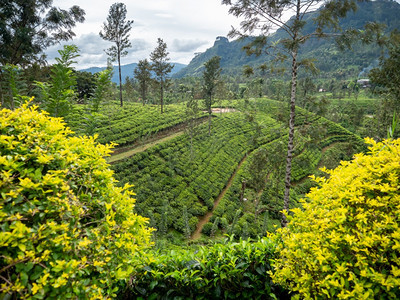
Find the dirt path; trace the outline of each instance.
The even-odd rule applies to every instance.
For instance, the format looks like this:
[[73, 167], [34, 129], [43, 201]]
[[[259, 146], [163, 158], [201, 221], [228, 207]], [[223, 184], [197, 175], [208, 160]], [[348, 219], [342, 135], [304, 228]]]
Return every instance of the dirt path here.
[[134, 155], [134, 154], [145, 151], [145, 150], [158, 144], [169, 140], [182, 135], [184, 134], [184, 131], [182, 130], [167, 136], [163, 138], [158, 139], [130, 149], [124, 152], [121, 152], [117, 154], [115, 154], [108, 158], [107, 161], [109, 163], [113, 163], [115, 162]]
[[[127, 146], [114, 149], [114, 150], [110, 157], [106, 158], [108, 163], [113, 163], [131, 156], [137, 153], [142, 152], [158, 144], [169, 140], [179, 136], [183, 134], [187, 126], [187, 122], [185, 122], [169, 128], [168, 128], [157, 133], [153, 135], [145, 141], [137, 142]], [[227, 108], [213, 108], [212, 111], [214, 113], [224, 113], [235, 112], [238, 110]], [[196, 125], [206, 122], [208, 120], [208, 116], [202, 116], [196, 120]]]
[[215, 209], [219, 204], [220, 200], [224, 197], [228, 189], [230, 188], [238, 170], [239, 170], [246, 159], [247, 155], [242, 158], [237, 167], [229, 179], [227, 184], [220, 194], [219, 195], [214, 202], [214, 204], [212, 210], [207, 212], [204, 216], [201, 217], [197, 225], [196, 229], [192, 235], [191, 240], [195, 240], [201, 237], [201, 232], [204, 226], [210, 219]]
[[[114, 150], [110, 157], [106, 158], [108, 163], [113, 163], [131, 156], [137, 153], [142, 152], [158, 144], [169, 140], [184, 134], [187, 125], [186, 123], [182, 123], [175, 126], [162, 131], [152, 136], [148, 139], [143, 142], [137, 142], [131, 145], [124, 147], [118, 148]], [[202, 117], [196, 120], [196, 126], [208, 120], [208, 117]]]

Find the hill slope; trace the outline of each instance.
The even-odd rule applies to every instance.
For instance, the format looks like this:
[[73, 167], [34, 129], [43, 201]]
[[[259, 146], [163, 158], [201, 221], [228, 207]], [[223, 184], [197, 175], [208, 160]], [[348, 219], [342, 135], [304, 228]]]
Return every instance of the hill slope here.
[[[333, 75], [338, 78], [343, 77], [358, 76], [363, 70], [376, 64], [381, 51], [377, 46], [355, 44], [352, 50], [340, 52], [335, 45], [334, 41], [328, 40], [320, 40], [314, 39], [307, 42], [301, 49], [300, 56], [305, 57], [312, 57], [317, 59], [316, 65], [321, 71], [322, 76], [330, 77]], [[213, 47], [194, 57], [187, 67], [176, 73], [173, 77], [197, 76], [201, 75], [203, 68], [203, 64], [212, 57], [216, 55], [221, 57], [221, 66], [224, 74], [240, 74], [244, 65], [248, 65], [257, 66], [270, 60], [269, 56], [263, 55], [258, 57], [254, 56], [247, 56], [241, 48], [250, 41], [249, 39], [241, 41], [236, 40], [229, 42], [225, 37], [217, 37]], [[394, 29], [400, 29], [400, 20], [398, 16], [400, 13], [400, 4], [394, 1], [381, 0], [370, 2], [359, 2], [357, 12], [350, 14], [340, 22], [343, 28], [353, 27], [361, 30], [367, 22], [377, 22], [386, 24], [388, 32]], [[312, 20], [316, 13], [310, 13], [307, 17], [307, 23], [304, 29], [304, 33], [308, 33], [313, 31], [314, 27]], [[284, 37], [284, 32], [279, 30], [271, 36], [271, 41]]]
[[[176, 236], [188, 236], [201, 226], [203, 233], [210, 234], [215, 219], [219, 218], [220, 232], [256, 237], [267, 229], [272, 230], [274, 224], [279, 224], [281, 205], [282, 177], [281, 172], [284, 167], [285, 146], [287, 142], [287, 130], [281, 118], [284, 103], [263, 99], [247, 103], [243, 101], [228, 101], [222, 106], [230, 106], [237, 111], [223, 114], [215, 113], [212, 122], [212, 135], [209, 136], [207, 123], [199, 123], [192, 138], [187, 134], [182, 134], [117, 161], [112, 166], [117, 180], [123, 185], [127, 183], [135, 185], [136, 200], [136, 212], [149, 218], [151, 226], [158, 229], [158, 236], [165, 236], [172, 232], [181, 233]], [[350, 158], [353, 153], [360, 152], [363, 142], [356, 136], [332, 122], [297, 107], [296, 134], [297, 139], [292, 178], [294, 185], [292, 195], [292, 204], [312, 186], [307, 176], [314, 173], [322, 166], [332, 167], [337, 165], [340, 160]], [[184, 107], [172, 106], [168, 108], [169, 113], [168, 118], [152, 116], [153, 122], [146, 125], [147, 129], [137, 130], [135, 124], [141, 124], [140, 120], [149, 119], [142, 116], [154, 108], [133, 103], [123, 107], [123, 113], [117, 105], [115, 109], [104, 108], [104, 115], [111, 113], [103, 120], [105, 127], [100, 127], [99, 140], [131, 143], [151, 135], [156, 133], [157, 128], [165, 128], [179, 123]], [[255, 182], [254, 162], [260, 157], [260, 153], [272, 153], [273, 164], [263, 163], [260, 175], [267, 185], [260, 188]], [[256, 123], [248, 118], [249, 112], [257, 112], [254, 116]], [[125, 126], [134, 128], [134, 132], [128, 133]], [[242, 197], [243, 181], [247, 182]]]

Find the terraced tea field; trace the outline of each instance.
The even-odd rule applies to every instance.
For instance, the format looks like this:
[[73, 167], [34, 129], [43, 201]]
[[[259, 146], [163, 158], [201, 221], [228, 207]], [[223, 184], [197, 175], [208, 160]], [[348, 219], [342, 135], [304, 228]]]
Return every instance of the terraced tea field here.
[[[126, 105], [121, 112], [116, 108], [104, 108], [97, 131], [100, 142], [116, 142], [120, 144], [110, 159], [113, 163], [112, 168], [121, 185], [126, 183], [133, 184], [137, 200], [136, 207], [137, 213], [150, 218], [150, 225], [156, 228], [159, 236], [166, 236], [181, 232], [187, 237], [195, 233], [193, 237], [198, 238], [201, 232], [212, 235], [226, 233], [245, 237], [262, 235], [268, 230], [274, 230], [274, 225], [278, 225], [282, 208], [283, 184], [287, 138], [287, 129], [282, 119], [282, 103], [265, 99], [259, 99], [248, 102], [240, 101], [223, 102], [221, 106], [230, 108], [214, 114], [212, 121], [212, 135], [208, 135], [208, 123], [200, 121], [204, 114], [200, 115], [193, 138], [185, 131], [185, 107], [181, 105], [166, 106], [166, 113], [161, 115], [155, 106], [143, 106], [136, 104]], [[363, 150], [363, 141], [352, 133], [334, 123], [302, 109], [298, 108], [296, 123], [296, 142], [292, 173], [292, 182], [291, 205], [296, 207], [298, 199], [306, 193], [313, 184], [307, 176], [322, 173], [317, 169], [325, 165], [332, 167], [337, 165], [341, 159], [350, 159], [353, 154]], [[255, 177], [259, 172], [263, 178], [258, 184]], [[257, 161], [265, 164], [259, 169], [256, 165]]]

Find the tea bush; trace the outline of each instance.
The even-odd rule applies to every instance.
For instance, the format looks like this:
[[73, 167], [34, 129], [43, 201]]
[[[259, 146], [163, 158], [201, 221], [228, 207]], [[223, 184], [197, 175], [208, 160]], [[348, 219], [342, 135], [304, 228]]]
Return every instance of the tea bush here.
[[270, 260], [275, 257], [275, 245], [269, 238], [251, 242], [247, 241], [232, 242], [226, 239], [225, 243], [202, 247], [196, 251], [192, 250], [171, 250], [164, 253], [157, 253], [142, 257], [132, 275], [129, 287], [125, 293], [120, 295], [120, 299], [289, 299], [288, 293], [279, 286], [273, 283], [268, 273], [271, 269]]
[[387, 140], [379, 144], [368, 138], [367, 143], [372, 144], [367, 155], [357, 154], [352, 162], [343, 162], [335, 170], [325, 171], [330, 175], [329, 179], [316, 178], [317, 182], [321, 183], [321, 187], [314, 187], [303, 201], [303, 209], [296, 209], [287, 228], [281, 230], [279, 236], [280, 243], [277, 249], [281, 256], [275, 262], [273, 280], [291, 290], [299, 292], [301, 298], [365, 299], [400, 299], [400, 140]]
[[61, 119], [48, 117], [46, 113], [39, 113], [36, 107], [26, 104], [14, 111], [4, 109], [0, 111], [0, 292], [0, 299], [10, 294], [15, 298], [28, 299], [102, 298], [109, 296], [113, 297], [118, 289], [118, 281], [127, 277], [132, 271], [131, 261], [135, 254], [149, 244], [151, 232], [146, 226], [146, 219], [133, 213], [135, 201], [128, 190], [129, 186], [116, 187], [112, 172], [103, 157], [109, 154], [111, 145], [99, 145], [93, 137], [73, 137], [71, 132], [64, 124]]

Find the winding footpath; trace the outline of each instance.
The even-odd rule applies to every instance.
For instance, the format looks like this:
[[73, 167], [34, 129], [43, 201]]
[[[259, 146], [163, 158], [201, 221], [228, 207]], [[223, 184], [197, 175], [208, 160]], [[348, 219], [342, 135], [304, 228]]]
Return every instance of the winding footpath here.
[[183, 129], [180, 131], [174, 132], [162, 138], [149, 142], [143, 144], [138, 146], [134, 146], [130, 148], [123, 152], [115, 153], [117, 154], [112, 154], [107, 160], [108, 163], [113, 163], [120, 160], [130, 157], [137, 153], [142, 152], [160, 143], [165, 142], [172, 139], [182, 135], [184, 134], [184, 130]]
[[[132, 156], [137, 153], [142, 152], [160, 143], [170, 140], [179, 136], [183, 135], [187, 126], [187, 122], [184, 122], [155, 134], [151, 137], [143, 142], [137, 142], [131, 145], [114, 149], [114, 150], [110, 157], [107, 158], [107, 162], [111, 164], [118, 161]], [[211, 112], [221, 114], [223, 113], [236, 112], [237, 110], [230, 108], [213, 108]], [[198, 125], [207, 121], [208, 121], [208, 116], [204, 116], [196, 119], [196, 125]]]
[[[117, 148], [111, 156], [107, 158], [108, 163], [114, 163], [118, 161], [134, 155], [134, 154], [142, 152], [156, 145], [167, 141], [182, 135], [185, 133], [186, 124], [184, 123], [170, 128], [153, 136], [143, 143], [136, 143], [127, 147]], [[208, 211], [204, 216], [200, 217], [195, 230], [191, 236], [191, 240], [196, 240], [200, 238], [202, 230], [205, 224], [208, 223], [213, 214], [214, 211], [218, 206], [221, 200], [231, 186], [236, 175], [239, 170], [248, 157], [247, 153], [238, 164], [234, 172], [233, 172], [226, 185], [214, 202], [212, 210]], [[335, 142], [321, 149], [323, 153], [340, 142]], [[295, 182], [292, 182], [292, 187], [302, 183], [308, 176], [305, 177]], [[212, 112], [225, 113], [235, 111], [230, 109], [223, 109]], [[198, 124], [202, 123], [208, 120], [208, 119], [205, 117], [198, 119]], [[320, 161], [318, 168], [322, 166]]]
[[199, 221], [195, 230], [191, 237], [192, 240], [196, 240], [196, 239], [200, 238], [202, 229], [203, 229], [204, 225], [208, 222], [213, 214], [214, 210], [216, 209], [219, 204], [220, 200], [224, 197], [227, 191], [231, 186], [234, 179], [238, 171], [241, 167], [247, 157], [247, 155], [242, 158], [237, 167], [229, 179], [227, 184], [220, 194], [219, 195], [214, 202], [212, 210], [207, 212], [204, 216], [200, 217]]

